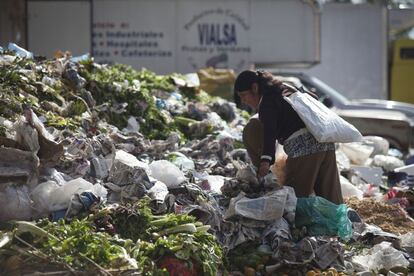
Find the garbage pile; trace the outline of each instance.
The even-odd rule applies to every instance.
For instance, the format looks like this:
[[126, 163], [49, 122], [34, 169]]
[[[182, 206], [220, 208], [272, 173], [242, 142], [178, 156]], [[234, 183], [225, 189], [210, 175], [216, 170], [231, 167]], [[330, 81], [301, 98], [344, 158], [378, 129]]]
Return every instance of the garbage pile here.
[[297, 198], [292, 188], [283, 185], [283, 155], [278, 160], [278, 177], [271, 173], [259, 180], [241, 141], [241, 132], [249, 116], [229, 101], [214, 97], [201, 90], [197, 74], [159, 76], [145, 69], [137, 71], [128, 66], [95, 64], [88, 56], [76, 58], [61, 52], [52, 60], [34, 57], [21, 48], [4, 51], [0, 57], [0, 273], [96, 273], [100, 275], [219, 275], [226, 272], [232, 275], [262, 275], [283, 274], [332, 275], [371, 271], [378, 273], [408, 273], [414, 266], [413, 186], [410, 181], [414, 166], [404, 164], [410, 161], [379, 137], [364, 137], [364, 142], [337, 145], [337, 159], [341, 174], [342, 190], [348, 204], [336, 205], [320, 197]]

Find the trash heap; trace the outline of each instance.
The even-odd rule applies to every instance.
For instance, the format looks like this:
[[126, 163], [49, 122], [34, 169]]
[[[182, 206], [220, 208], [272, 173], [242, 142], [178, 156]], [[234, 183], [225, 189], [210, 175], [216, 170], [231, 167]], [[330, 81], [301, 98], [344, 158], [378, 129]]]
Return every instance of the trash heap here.
[[336, 205], [319, 197], [297, 198], [292, 188], [283, 185], [284, 154], [279, 155], [275, 172], [259, 180], [241, 141], [241, 132], [248, 116], [231, 102], [211, 96], [202, 90], [196, 74], [159, 76], [145, 69], [137, 71], [128, 66], [95, 64], [89, 57], [72, 58], [68, 53], [60, 53], [53, 59], [34, 58], [21, 48], [12, 51], [3, 50], [0, 58], [0, 274], [51, 273], [94, 273], [105, 275], [217, 275], [225, 273], [232, 275], [304, 275], [344, 275], [368, 271], [379, 273], [407, 273], [413, 269], [414, 235], [413, 209], [414, 199], [410, 176], [414, 171], [400, 152], [390, 149], [386, 141], [378, 137], [364, 137], [364, 142], [337, 145], [337, 157], [343, 194], [348, 198], [347, 204]]

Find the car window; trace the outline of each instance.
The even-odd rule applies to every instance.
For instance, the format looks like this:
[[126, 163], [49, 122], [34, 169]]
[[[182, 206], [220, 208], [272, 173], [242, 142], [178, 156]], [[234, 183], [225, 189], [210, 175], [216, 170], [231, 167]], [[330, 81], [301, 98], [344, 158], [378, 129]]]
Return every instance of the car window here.
[[325, 96], [325, 92], [324, 94], [321, 90], [307, 82], [302, 80], [302, 83], [305, 88], [306, 89], [310, 91], [311, 92], [315, 93], [318, 97], [319, 98], [324, 98]]
[[318, 96], [319, 100], [323, 102], [327, 97], [331, 100], [335, 106], [338, 105], [344, 105], [348, 104], [349, 100], [341, 94], [334, 89], [327, 85], [327, 84], [316, 78], [311, 76], [307, 77], [298, 76], [294, 75], [290, 75], [274, 75], [278, 78], [284, 82], [290, 83], [297, 87], [304, 87], [304, 89], [314, 93]]
[[318, 79], [314, 77], [311, 77], [312, 82], [314, 85], [319, 91], [323, 91], [324, 94], [327, 95], [334, 101], [341, 104], [346, 104], [350, 101], [347, 98], [331, 87], [325, 83]]

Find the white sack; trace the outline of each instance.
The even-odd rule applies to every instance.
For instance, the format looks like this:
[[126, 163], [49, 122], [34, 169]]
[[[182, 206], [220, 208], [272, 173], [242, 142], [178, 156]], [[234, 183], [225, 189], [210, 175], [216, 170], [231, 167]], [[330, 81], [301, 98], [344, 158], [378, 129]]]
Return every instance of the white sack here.
[[361, 141], [362, 137], [361, 133], [352, 125], [340, 117], [322, 103], [306, 93], [295, 92], [288, 97], [283, 97], [293, 108], [298, 114], [305, 124], [310, 133], [320, 142], [340, 142], [344, 143]]

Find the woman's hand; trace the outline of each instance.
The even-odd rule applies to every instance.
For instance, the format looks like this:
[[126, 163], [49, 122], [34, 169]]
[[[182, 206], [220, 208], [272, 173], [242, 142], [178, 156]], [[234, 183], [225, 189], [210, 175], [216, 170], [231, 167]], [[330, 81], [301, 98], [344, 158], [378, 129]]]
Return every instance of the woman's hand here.
[[293, 86], [289, 84], [285, 83], [283, 83], [282, 86], [282, 96], [287, 97], [294, 93], [296, 93], [298, 90]]
[[258, 176], [259, 178], [263, 177], [269, 173], [270, 167], [270, 163], [266, 161], [262, 161], [260, 164], [258, 172]]

